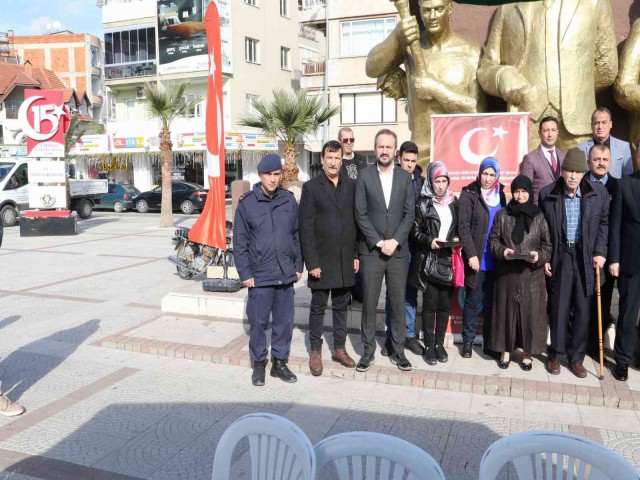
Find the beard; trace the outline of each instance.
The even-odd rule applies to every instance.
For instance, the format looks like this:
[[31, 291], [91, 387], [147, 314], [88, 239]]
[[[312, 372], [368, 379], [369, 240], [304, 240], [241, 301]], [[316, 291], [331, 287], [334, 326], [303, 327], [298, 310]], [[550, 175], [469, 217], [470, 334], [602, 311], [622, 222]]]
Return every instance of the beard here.
[[379, 164], [384, 167], [385, 167], [389, 166], [392, 162], [392, 158], [390, 157], [389, 156], [386, 160], [380, 157], [377, 159]]

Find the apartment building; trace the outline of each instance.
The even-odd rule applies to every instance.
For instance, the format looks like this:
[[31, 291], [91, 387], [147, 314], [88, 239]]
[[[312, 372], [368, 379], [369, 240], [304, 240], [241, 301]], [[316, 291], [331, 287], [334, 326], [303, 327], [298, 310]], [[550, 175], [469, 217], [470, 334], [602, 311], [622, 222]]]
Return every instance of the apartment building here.
[[[203, 184], [207, 176], [202, 161], [205, 149], [205, 102], [208, 73], [207, 46], [203, 18], [210, 0], [100, 0], [104, 31], [106, 92], [107, 96], [107, 139], [91, 138], [77, 150], [88, 162], [87, 175], [94, 175], [96, 169], [115, 180], [132, 182], [141, 190], [159, 184], [158, 145], [159, 123], [147, 117], [143, 92], [145, 82], [188, 82], [186, 93], [202, 100], [186, 119], [175, 119], [171, 128], [174, 135], [174, 176]], [[239, 125], [238, 121], [245, 110], [251, 111], [256, 98], [270, 99], [272, 89], [299, 89], [300, 75], [299, 43], [312, 46], [318, 43], [307, 31], [307, 37], [301, 36], [296, 0], [216, 0], [221, 17], [223, 94], [227, 156], [226, 170], [228, 183], [241, 176], [251, 181], [257, 180], [256, 164], [265, 151], [279, 150], [277, 142]], [[308, 166], [301, 161], [301, 177], [305, 177]], [[237, 160], [242, 157], [241, 172]]]

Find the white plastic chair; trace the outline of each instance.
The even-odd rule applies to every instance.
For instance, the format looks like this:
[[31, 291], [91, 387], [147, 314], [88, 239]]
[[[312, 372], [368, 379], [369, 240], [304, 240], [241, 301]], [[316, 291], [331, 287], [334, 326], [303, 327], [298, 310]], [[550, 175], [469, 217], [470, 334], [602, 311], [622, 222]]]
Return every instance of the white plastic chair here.
[[324, 467], [330, 462], [334, 464], [339, 480], [397, 480], [407, 478], [407, 480], [445, 480], [445, 476], [437, 462], [426, 452], [418, 447], [404, 440], [384, 434], [369, 432], [348, 432], [328, 437], [319, 442], [315, 447], [317, 467], [317, 472], [321, 473]]
[[603, 446], [585, 438], [565, 433], [550, 431], [530, 431], [509, 436], [496, 441], [484, 453], [480, 466], [479, 480], [495, 480], [501, 469], [508, 463], [512, 463], [519, 480], [640, 480], [640, 473], [622, 457]]
[[222, 436], [216, 448], [213, 465], [212, 480], [229, 480], [230, 475], [232, 455], [236, 446], [241, 439], [248, 437], [250, 449], [251, 465], [251, 480], [313, 480], [315, 476], [315, 455], [313, 446], [307, 436], [297, 425], [282, 417], [267, 413], [254, 413], [242, 417], [229, 426]]

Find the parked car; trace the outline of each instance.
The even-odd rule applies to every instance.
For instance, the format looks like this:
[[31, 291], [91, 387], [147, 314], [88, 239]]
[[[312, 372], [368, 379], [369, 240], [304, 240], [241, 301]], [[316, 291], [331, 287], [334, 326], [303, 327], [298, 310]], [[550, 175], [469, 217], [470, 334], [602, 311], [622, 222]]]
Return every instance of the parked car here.
[[[190, 214], [203, 209], [205, 203], [208, 190], [202, 186], [194, 183], [180, 181], [178, 182], [172, 182], [172, 205], [174, 210], [179, 210], [186, 214]], [[160, 210], [161, 206], [162, 188], [159, 186], [152, 190], [138, 194], [133, 200], [136, 210], [141, 213], [145, 213], [151, 210]]]
[[113, 209], [117, 214], [133, 207], [133, 198], [142, 192], [133, 186], [129, 185], [110, 183], [108, 185], [108, 189], [107, 193], [95, 197], [95, 209]]

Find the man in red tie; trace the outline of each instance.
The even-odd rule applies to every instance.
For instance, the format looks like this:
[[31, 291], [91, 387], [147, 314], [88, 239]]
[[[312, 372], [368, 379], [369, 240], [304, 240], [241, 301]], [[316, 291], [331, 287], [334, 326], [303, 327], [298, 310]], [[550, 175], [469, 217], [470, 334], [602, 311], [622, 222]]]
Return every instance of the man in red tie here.
[[531, 179], [533, 183], [534, 203], [538, 205], [538, 195], [540, 190], [545, 186], [556, 181], [559, 177], [560, 169], [566, 153], [554, 147], [558, 138], [558, 121], [555, 117], [547, 116], [540, 121], [539, 128], [539, 135], [541, 142], [539, 147], [525, 155], [520, 165], [520, 173]]

